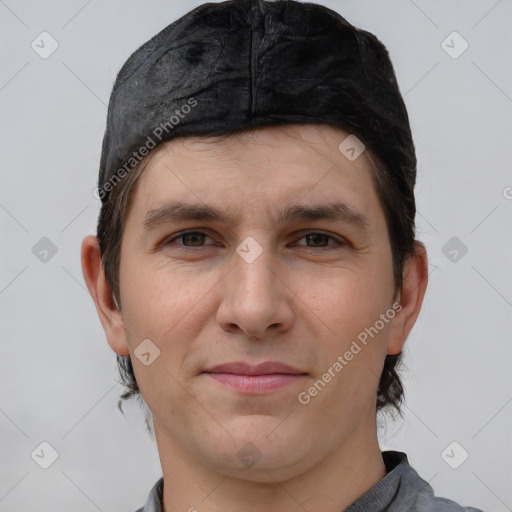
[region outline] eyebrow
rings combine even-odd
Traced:
[[[271,218],[274,225],[297,220],[318,221],[316,220],[339,221],[365,229],[369,228],[369,221],[365,216],[346,203],[340,202],[324,203],[317,205],[295,205],[279,209]],[[217,221],[221,223],[236,225],[238,223],[237,216],[233,216],[218,208],[202,204],[194,204],[175,201],[158,208],[148,211],[142,224],[145,230],[151,230],[162,224],[188,220],[205,221]]]

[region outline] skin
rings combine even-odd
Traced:
[[[152,340],[161,353],[148,367],[132,356],[136,377],[143,397],[152,412],[157,443],[164,476],[164,511],[171,512],[193,509],[212,512],[231,510],[250,512],[270,510],[340,512],[386,475],[376,433],[376,390],[386,354],[399,354],[419,313],[427,282],[426,249],[419,243],[415,256],[406,262],[402,288],[397,291],[393,280],[391,248],[385,218],[373,185],[367,151],[351,162],[337,148],[349,133],[324,125],[288,125],[261,129],[220,142],[212,138],[178,138],[156,148],[136,186],[127,216],[121,250],[120,279],[121,310],[117,309],[101,265],[96,237],[85,237],[82,248],[83,273],[111,348],[120,355],[132,354],[144,338]],[[256,363],[273,359],[294,366],[306,374],[272,393],[248,395],[220,384],[203,371],[212,365],[240,360]],[[349,347],[361,332],[374,324],[397,301],[402,308],[306,406],[298,401],[298,394],[308,390]],[[300,204],[309,206],[341,201],[366,218],[366,227],[344,220],[292,220],[276,225],[271,218],[278,208]],[[160,222],[148,229],[143,226],[148,213],[176,200],[215,206],[234,216],[230,222],[196,220]],[[248,237],[254,237],[263,251],[251,264],[245,261],[235,250]],[[236,454],[242,448],[262,457],[249,468]],[[187,228],[205,233],[192,238],[176,237]],[[312,232],[330,236],[307,237]]]

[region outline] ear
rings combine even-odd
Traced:
[[[398,355],[402,350],[406,340],[415,323],[421,309],[428,281],[428,265],[426,249],[424,245],[420,242],[415,242],[415,254],[405,262],[402,277],[402,285],[396,299],[400,303],[401,308],[390,323],[389,339],[387,353],[390,355]]]
[[[116,305],[113,293],[106,279],[101,260],[98,238],[92,235],[85,238],[82,243],[81,254],[81,258],[82,270],[85,282],[94,302],[99,318],[104,330],[109,344],[113,351],[120,355],[129,355],[129,350],[124,327],[123,318],[120,310]]]

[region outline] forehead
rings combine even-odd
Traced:
[[[243,195],[279,200],[285,194],[315,195],[320,198],[335,193],[369,196],[374,194],[372,156],[365,150],[354,158],[347,158],[353,154],[346,152],[347,141],[358,151],[362,149],[353,140],[354,136],[341,129],[323,125],[306,124],[262,127],[236,134],[219,136],[194,136],[182,137],[163,143],[153,151],[137,183],[135,194],[145,201],[153,202],[164,199],[170,195],[189,195],[195,193],[208,197],[221,193],[227,201]]]

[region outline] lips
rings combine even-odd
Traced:
[[[234,362],[217,365],[205,370],[205,373],[228,373],[240,375],[258,375],[281,374],[305,374],[305,372],[286,364],[273,361],[268,361],[255,365],[240,361],[241,362]]]
[[[307,374],[294,367],[283,363],[272,361],[269,361],[254,365],[244,362],[232,362],[214,366],[204,371],[205,374],[213,379],[222,386],[226,386],[238,392],[245,394],[267,394],[278,390],[284,387],[298,382]]]

